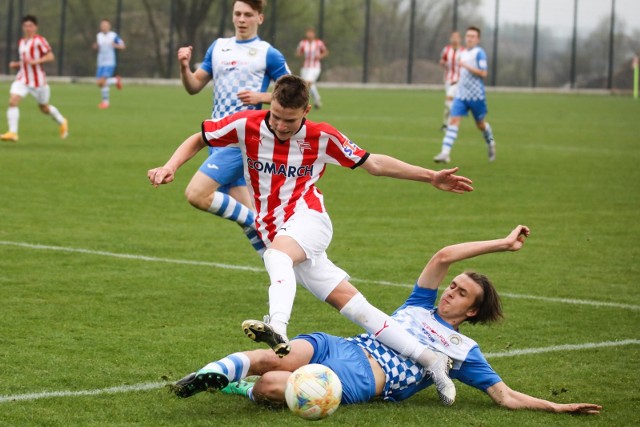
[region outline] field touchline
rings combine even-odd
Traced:
[[[45,398],[100,395],[159,389],[169,384],[165,382],[153,382],[119,386],[99,389],[74,391],[70,390],[31,393],[12,395],[0,395],[0,404],[3,403],[19,401],[31,401]],[[515,357],[525,355],[529,355],[561,351],[574,351],[597,348],[610,347],[615,347],[640,344],[640,340],[636,339],[627,339],[627,340],[592,343],[560,345],[546,347],[522,349],[516,349],[504,352],[490,353],[484,355],[489,358]]]
[[[202,266],[233,270],[257,272],[264,272],[264,268],[221,263],[202,261],[174,259],[131,254],[115,253],[111,252],[67,247],[34,244],[23,242],[0,241],[0,245],[19,247],[38,250],[44,250],[77,253],[140,261]],[[584,305],[596,307],[606,307],[637,311],[640,311],[640,305],[628,304],[602,301],[562,298],[502,292],[499,294],[504,297],[518,299],[526,299],[565,304],[580,305]],[[353,277],[350,279],[355,282],[369,283],[379,285],[412,288],[413,285],[397,283],[386,281],[363,279]]]

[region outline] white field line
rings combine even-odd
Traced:
[[[264,272],[264,268],[221,263],[202,261],[163,258],[140,255],[108,252],[78,248],[33,244],[22,242],[0,241],[0,245],[9,246],[14,246],[31,249],[78,253],[141,261],[168,263],[188,265],[204,266],[232,270],[236,270],[256,272]],[[517,299],[528,299],[556,303],[579,305],[584,305],[596,307],[607,307],[623,309],[627,310],[640,311],[640,305],[627,304],[601,301],[548,297],[533,295],[500,292],[500,296]],[[352,281],[388,286],[412,288],[412,285],[377,280],[363,279],[352,277]]]
[[[169,384],[168,382],[154,382],[152,383],[145,383],[90,390],[69,391],[71,390],[32,393],[13,395],[0,395],[0,403],[19,401],[28,401],[56,397],[89,396],[151,390],[161,388]],[[628,340],[566,345],[557,345],[548,347],[523,349],[494,353],[487,353],[484,355],[488,358],[515,357],[523,355],[528,355],[562,351],[572,351],[608,347],[614,347],[637,344],[640,344],[640,340],[634,339],[626,339]]]

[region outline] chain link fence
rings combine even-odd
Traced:
[[[640,16],[640,3],[636,0],[268,0],[260,36],[283,52],[295,73],[299,70],[300,60],[294,55],[297,44],[311,25],[328,46],[330,54],[323,63],[322,80],[332,82],[406,83],[439,84],[443,78],[438,63],[441,49],[447,42],[451,31],[474,25],[482,29],[481,44],[489,55],[490,74],[488,83],[497,86],[526,87],[587,88],[629,90],[633,87],[631,61],[638,50],[640,23],[631,18]],[[179,46],[193,45],[195,61],[201,60],[207,48],[217,37],[234,35],[231,17],[233,0],[0,0],[0,67],[0,71],[9,74],[8,62],[17,58],[17,42],[21,34],[20,17],[26,14],[35,14],[39,20],[39,32],[50,41],[57,61],[46,66],[50,75],[89,77],[95,74],[95,53],[92,49],[100,20],[107,17],[127,44],[127,49],[119,54],[118,73],[125,77],[174,78],[179,76],[175,53]]]

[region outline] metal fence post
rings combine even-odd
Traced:
[[[578,0],[574,0],[573,30],[571,52],[571,57],[570,80],[570,88],[575,88],[576,82],[576,61],[577,39],[577,22],[578,4]]]
[[[539,14],[540,0],[535,0],[535,11],[534,32],[533,41],[532,64],[531,74],[532,76],[532,81],[531,85],[535,88],[537,85],[537,70],[538,48],[539,20]]]
[[[493,49],[492,56],[493,54],[492,62],[491,77],[492,75],[491,84],[492,86],[496,86],[497,76],[497,70],[498,48],[499,22],[499,8],[500,0],[496,0],[495,6],[494,29]]]
[[[409,37],[408,53],[407,76],[407,83],[410,84],[412,83],[412,75],[414,52],[414,32],[415,24],[416,4],[416,0],[411,0],[410,14]]]
[[[615,27],[615,0],[610,0],[612,1],[611,6],[610,34],[609,39],[609,53],[608,76],[608,80],[607,89],[613,89],[613,79],[614,57],[614,49]]]
[[[362,82],[367,84],[368,78],[368,56],[369,44],[370,22],[370,18],[371,0],[365,0],[365,33],[364,38],[363,61],[363,71]]]
[[[172,74],[175,47],[174,46],[175,19],[176,9],[176,0],[170,0],[170,13],[168,49],[167,64],[167,78],[170,78]]]
[[[322,40],[324,37],[324,30],[325,8],[325,0],[320,0],[319,10],[318,25],[318,37]]]
[[[13,26],[14,2],[13,0],[8,1],[7,15],[8,19],[6,33],[5,65],[5,74],[9,74],[11,70],[9,66],[9,62],[11,61],[12,43]]]
[[[453,7],[453,21],[452,26],[453,24],[452,31],[457,31],[458,23],[458,0],[454,0]]]
[[[57,55],[57,73],[59,76],[63,74],[64,54],[64,41],[65,37],[66,17],[66,12],[67,0],[62,0],[61,7],[61,17],[60,28],[59,45]]]

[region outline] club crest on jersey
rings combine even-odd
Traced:
[[[251,56],[255,56],[257,53],[257,49],[253,48],[251,48],[248,52],[249,55]]]
[[[247,158],[247,166],[249,170],[256,170],[254,171],[275,175],[279,175],[290,178],[293,178],[313,175],[313,165],[303,165],[298,167],[290,165],[288,166],[284,164],[278,164],[273,162],[265,161],[264,162]]]
[[[343,144],[343,152],[349,156],[351,156],[361,148],[351,141],[347,139]]]
[[[459,345],[462,343],[462,339],[461,336],[454,334],[448,337],[449,341],[449,342],[454,345]]]
[[[311,151],[312,150],[311,145],[310,143],[303,140],[296,140],[296,142],[302,155],[303,153],[304,155],[304,151],[307,150]]]

